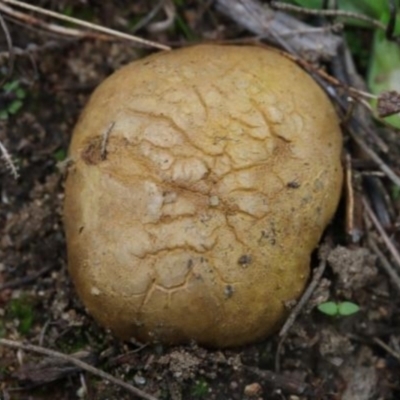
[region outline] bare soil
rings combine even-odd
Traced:
[[[92,90],[107,76],[120,66],[151,52],[122,41],[77,40],[47,33],[35,27],[7,20],[14,46],[26,52],[17,55],[11,80],[17,80],[26,95],[21,109],[0,123],[0,141],[12,156],[21,175],[16,181],[3,161],[0,166],[0,337],[37,345],[76,356],[160,399],[216,399],[220,400],[259,399],[341,399],[345,400],[400,399],[400,294],[365,239],[356,245],[346,241],[344,229],[345,200],[341,206],[324,239],[333,246],[324,276],[312,298],[297,319],[280,349],[280,372],[274,371],[279,339],[277,335],[262,343],[238,349],[219,351],[200,348],[194,344],[172,348],[119,342],[97,325],[86,313],[75,293],[68,275],[62,219],[63,187],[67,151],[73,127]],[[31,353],[0,346],[0,399],[62,400],[82,398],[100,400],[135,398],[123,389],[67,363]],[[144,28],[137,35],[177,47],[195,41],[236,39],[250,35],[202,1],[188,1],[177,7],[178,21],[165,31],[153,33]],[[65,0],[57,2],[43,0],[35,3],[46,8],[68,13],[119,30],[126,30],[153,9],[156,2],[136,1],[120,1],[112,2]],[[314,306],[329,299],[337,301],[347,300],[360,305],[361,311],[349,317],[323,316]],[[386,135],[385,139],[391,148],[390,159],[397,160],[400,156],[396,135]],[[5,108],[13,100],[3,90],[0,94],[0,105]],[[394,210],[393,221],[398,221],[397,203],[391,199]],[[7,67],[7,57],[1,57],[2,71]],[[6,41],[2,39],[2,51],[7,52]],[[391,237],[398,244],[395,228]],[[313,268],[318,264],[315,256]]]

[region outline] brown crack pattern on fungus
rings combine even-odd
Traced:
[[[193,340],[208,346],[235,346],[262,339],[277,328],[285,314],[284,303],[299,297],[308,276],[310,255],[337,206],[342,178],[340,162],[341,136],[336,115],[324,93],[301,69],[275,52],[252,47],[226,47],[205,45],[154,55],[128,65],[107,79],[93,94],[74,131],[69,154],[76,161],[68,176],[66,184],[65,218],[69,269],[79,295],[90,313],[100,322],[122,338],[179,343]],[[107,157],[99,163],[93,153],[97,148],[87,144],[98,142],[111,120],[115,122],[107,144]]]

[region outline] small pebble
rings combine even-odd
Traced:
[[[258,397],[262,392],[262,388],[260,384],[256,382],[250,384],[245,386],[244,393],[246,396],[251,397]]]
[[[146,380],[143,376],[136,374],[133,379],[135,383],[135,384],[140,385],[144,385],[146,384]]]
[[[239,385],[238,384],[236,381],[231,381],[229,387],[230,385],[230,389],[235,390],[237,389]]]

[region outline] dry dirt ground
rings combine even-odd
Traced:
[[[119,342],[109,335],[90,318],[77,298],[68,276],[62,220],[64,164],[72,129],[90,93],[102,80],[120,66],[150,52],[120,41],[76,40],[45,32],[39,27],[6,19],[14,46],[22,51],[16,58],[11,81],[16,81],[25,94],[22,108],[0,123],[0,140],[12,156],[21,175],[16,181],[2,160],[0,170],[0,337],[40,346],[67,354],[72,354],[160,399],[292,399],[394,400],[400,398],[400,293],[384,269],[365,238],[357,245],[347,242],[345,232],[345,200],[341,206],[325,237],[333,246],[324,275],[312,298],[298,318],[280,349],[280,373],[274,371],[279,340],[277,336],[256,345],[234,350],[212,351],[193,345],[172,348]],[[0,399],[129,399],[135,397],[122,388],[70,364],[26,351],[0,346]],[[164,31],[150,34],[146,27],[137,32],[141,36],[178,47],[192,41],[235,39],[250,36],[247,32],[222,16],[207,1],[177,2],[177,16],[173,25]],[[154,8],[151,1],[123,1],[113,2],[66,0],[57,2],[45,0],[31,3],[125,31]],[[314,306],[328,299],[353,301],[362,308],[357,314],[344,318],[324,317]],[[396,241],[397,204],[395,195],[389,202],[393,208],[391,238]],[[384,137],[391,149],[390,160],[400,157],[392,134]],[[0,94],[0,107],[7,108],[16,98],[3,90]],[[3,37],[1,44],[1,70],[4,74],[7,64],[7,46]],[[385,179],[380,179],[383,187],[390,187]]]

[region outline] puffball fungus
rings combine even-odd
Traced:
[[[309,274],[310,256],[336,209],[341,192],[342,172],[340,160],[342,139],[337,116],[327,97],[317,84],[299,67],[275,51],[252,47],[201,45],[154,55],[129,64],[105,80],[93,94],[74,131],[69,154],[73,162],[66,181],[65,218],[69,270],[79,296],[89,312],[101,324],[123,339],[135,338],[141,341],[177,344],[192,341],[211,347],[237,346],[260,340],[275,331],[287,313],[286,303],[301,295]]]

